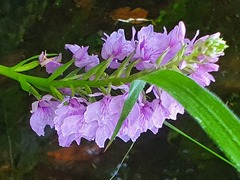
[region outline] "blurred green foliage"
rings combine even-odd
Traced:
[[[4,54],[18,47],[19,43],[23,42],[26,31],[31,27],[34,22],[41,19],[48,4],[48,0],[27,0],[13,1],[8,0],[4,1],[0,1],[0,5],[0,54]]]

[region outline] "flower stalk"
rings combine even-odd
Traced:
[[[0,74],[16,80],[20,83],[22,88],[36,97],[37,101],[33,103],[32,108],[31,125],[33,130],[39,135],[44,135],[44,129],[47,124],[56,129],[59,139],[60,146],[68,146],[74,141],[79,145],[82,138],[96,142],[100,147],[104,147],[107,140],[111,138],[111,143],[116,136],[126,142],[130,140],[135,142],[140,135],[148,130],[156,134],[162,126],[164,121],[168,119],[176,120],[178,114],[184,114],[184,107],[175,100],[168,92],[154,84],[150,84],[148,89],[144,89],[146,83],[138,80],[150,74],[164,70],[174,70],[193,80],[203,87],[207,86],[216,79],[210,73],[218,70],[217,62],[220,56],[224,55],[224,51],[227,47],[226,42],[220,38],[220,33],[209,35],[196,39],[198,34],[191,40],[185,38],[186,29],[182,21],[176,27],[168,33],[165,27],[163,33],[155,32],[153,26],[142,27],[138,32],[133,28],[131,40],[127,40],[123,29],[114,32],[110,35],[105,34],[105,36],[100,58],[96,55],[88,53],[89,47],[85,47],[74,44],[66,44],[65,49],[69,50],[73,55],[72,59],[66,63],[62,63],[62,54],[48,54],[44,50],[40,55],[27,59],[12,67],[7,67],[0,65]],[[36,67],[38,65],[45,67],[49,77],[45,78],[27,75],[23,73]],[[128,101],[130,94],[138,93],[134,97],[134,102],[130,98],[132,107],[123,105]],[[141,88],[134,89],[134,84],[138,82]],[[70,67],[76,67],[73,71],[67,74]]]

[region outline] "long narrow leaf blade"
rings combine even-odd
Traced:
[[[107,68],[105,67],[108,63],[108,61],[104,61],[102,62],[88,71],[88,72],[85,73],[82,79],[82,80],[86,80],[90,78],[92,76],[96,74],[99,70],[100,69],[104,68],[103,67]]]
[[[31,61],[36,60],[39,58],[39,55],[34,55],[36,56],[33,56],[27,59],[23,60],[16,65],[12,67],[10,67],[14,70],[17,68],[22,66],[27,63]],[[59,54],[50,53],[52,54],[49,54],[46,56],[50,57],[58,55]]]
[[[13,70],[16,72],[21,72],[30,70],[38,66],[39,64],[39,62],[37,61],[33,61],[27,64],[23,64],[25,65],[18,67]]]
[[[221,100],[207,90],[203,88],[189,78],[177,72],[170,70],[161,70],[149,74],[139,78],[149,83],[154,84],[160,87],[173,96],[178,102],[182,104],[187,111],[192,115],[206,132],[216,143],[220,148],[234,164],[236,168],[240,171],[240,120],[225,106]]]
[[[105,151],[109,147],[115,138],[121,127],[124,121],[127,117],[128,115],[131,111],[139,96],[139,95],[143,89],[146,83],[144,81],[140,80],[136,80],[132,82],[128,96],[125,102],[124,103],[123,109],[120,117],[110,140],[108,144],[107,145]]]
[[[33,56],[25,60],[23,60],[14,66],[10,68],[12,68],[14,70],[19,67],[20,67],[28,62],[35,60],[37,60],[39,57],[39,55],[34,55],[36,56]]]

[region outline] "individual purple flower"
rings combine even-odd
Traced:
[[[106,39],[103,39],[105,42],[102,49],[101,54],[103,58],[103,59],[107,59],[112,58],[112,62],[110,65],[111,68],[114,69],[118,68],[122,60],[131,54],[135,49],[134,45],[131,41],[127,41],[125,37],[124,30],[122,29],[120,29],[116,32],[117,31],[113,32],[109,37],[107,34],[103,34],[106,36]]]
[[[30,124],[32,128],[37,134],[39,136],[43,136],[44,134],[44,128],[48,125],[52,128],[54,127],[54,123],[53,120],[55,116],[55,113],[54,113],[57,107],[60,103],[55,98],[50,95],[44,95],[41,100],[33,102],[32,105],[32,109],[31,111],[32,115],[30,119]]]
[[[185,32],[185,26],[183,22],[179,22],[179,25],[177,26],[168,34],[165,28],[163,33],[158,33],[153,31],[153,26],[151,25],[144,27],[138,32],[137,37],[137,43],[136,52],[134,56],[133,56],[135,60],[140,60],[140,61],[136,66],[137,70],[150,69],[154,69],[158,68],[163,65],[167,64],[178,52],[182,48],[184,44]],[[157,60],[161,57],[164,53],[166,53],[163,58],[162,62],[159,65]]]
[[[94,136],[94,124],[91,125],[91,127],[85,122],[84,115],[85,109],[86,111],[87,102],[86,100],[82,98],[72,97],[73,98],[67,97],[69,98],[65,98],[63,102],[58,106],[55,112],[56,115],[54,119],[55,128],[58,134],[59,144],[61,146],[65,147],[69,147],[74,140],[79,145],[81,141],[81,138],[84,138],[88,140],[93,140]]]
[[[135,59],[140,61],[136,66],[136,67],[138,70],[142,70],[146,68],[154,68],[155,70],[156,65],[157,64],[155,64],[159,56],[166,50],[168,46],[166,42],[167,38],[166,33],[163,34],[154,32],[153,30],[153,26],[151,25],[149,25],[149,26],[141,28],[141,29],[137,34],[137,40],[136,51],[133,57]]]
[[[97,55],[88,55],[88,51],[87,53],[89,47],[81,47],[75,44],[74,45],[70,44],[65,44],[65,48],[69,50],[73,53],[73,57],[75,60],[75,66],[76,66],[80,68],[85,67],[86,72],[87,71],[99,64],[99,60]]]
[[[163,59],[161,63],[161,65],[165,65],[166,64],[174,58],[178,52],[182,49],[184,45],[186,40],[185,37],[186,32],[186,28],[183,22],[181,20],[178,25],[174,27],[174,29],[168,33],[170,34],[167,35],[168,43],[168,51],[164,58]]]
[[[65,44],[65,49],[66,49],[70,50],[73,54],[73,58],[77,61],[82,59],[83,57],[87,55],[87,52],[89,47],[85,47],[81,46],[81,48],[79,45],[75,44],[74,45],[70,44]]]
[[[106,95],[100,100],[96,102],[92,103],[88,105],[85,113],[84,114],[85,121],[90,124],[94,123],[94,126],[96,122],[98,126],[94,134],[95,136],[95,141],[99,147],[104,147],[104,144],[106,140],[110,138],[114,130],[118,120],[120,116],[121,110],[123,106],[124,101],[124,97],[123,95],[115,96]]]
[[[47,58],[47,54],[46,51],[44,52],[42,52],[39,57],[39,62],[42,67],[44,66],[46,67],[46,71],[48,74],[52,74],[57,68],[63,65],[61,62],[62,58],[62,54],[61,53],[57,56],[49,58]]]
[[[160,108],[162,112],[160,116],[165,118],[168,119],[176,120],[177,114],[183,114],[184,112],[184,108],[171,96],[166,92],[161,89],[160,88],[153,85],[148,89],[147,89],[146,93],[148,93],[153,92],[153,93],[156,98],[156,99],[161,101],[161,104],[159,108]],[[162,114],[165,113],[165,115]],[[155,126],[158,127],[160,126]]]
[[[159,128],[161,128],[163,123],[166,118],[166,112],[159,99],[155,99],[151,102],[145,102],[141,108],[140,123],[141,130],[142,132],[146,132],[147,130],[148,129],[152,131],[155,135],[157,133]]]
[[[88,61],[92,63],[89,63],[85,65],[85,70],[88,71],[92,68],[98,65],[99,63],[99,59],[97,55],[92,55],[88,56]],[[75,65],[78,66],[79,68],[80,64],[79,67],[78,64]]]
[[[195,68],[197,69],[188,76],[195,81],[200,85],[204,87],[204,86],[208,86],[212,80],[213,83],[214,81],[215,83],[215,81],[214,77],[210,74],[209,73],[209,72],[218,71],[219,67],[217,64],[210,63],[206,63],[206,64],[201,65],[197,68]]]

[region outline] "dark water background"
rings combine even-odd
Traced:
[[[130,28],[134,25],[137,29],[148,23],[134,24],[117,22],[110,18],[110,13],[115,9],[127,6],[134,8],[140,7],[146,9],[149,13],[149,18],[155,21],[155,29],[161,31],[164,25],[170,31],[181,19],[185,22],[187,29],[187,37],[192,38],[198,28],[201,35],[211,34],[217,32],[221,32],[222,36],[230,47],[226,51],[226,55],[219,60],[220,71],[214,74],[216,81],[208,88],[219,96],[236,114],[240,115],[240,34],[240,0],[152,0],[144,1],[134,0],[130,1],[124,0],[119,1],[109,0],[59,0],[53,1],[41,0],[6,0],[0,2],[0,64],[13,65],[25,58],[38,54],[43,50],[56,53],[63,52],[64,57],[70,57],[69,53],[64,50],[64,43],[74,43],[85,46],[89,45],[92,53],[99,53],[102,43],[101,39],[103,32],[109,33],[120,28],[125,28],[127,35],[131,34]],[[56,134],[53,130],[47,129],[46,137],[38,137],[30,128],[29,122],[31,103],[36,99],[22,91],[18,83],[0,76],[0,175],[0,179],[109,179],[131,144],[116,140],[110,149],[105,153],[96,152],[83,159],[84,151],[91,149],[92,145],[85,141],[77,151],[72,154],[75,160],[67,161],[49,157],[48,152],[59,149]],[[175,180],[180,179],[239,179],[239,174],[230,166],[173,131],[164,126],[156,136],[149,132],[142,135],[137,141],[115,179],[134,179],[138,180],[155,179]],[[178,121],[170,121],[177,127],[220,154],[222,153],[212,142],[193,119],[187,115],[179,116]],[[32,74],[41,74],[42,70],[38,67]]]

